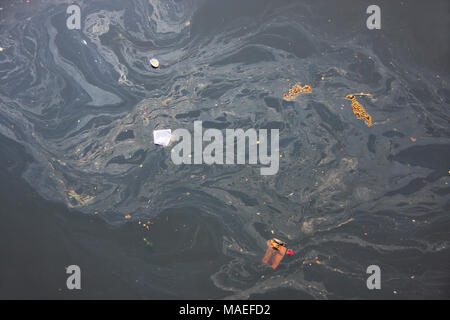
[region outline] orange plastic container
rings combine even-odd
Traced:
[[[265,264],[270,266],[275,270],[278,266],[281,261],[284,257],[286,253],[287,249],[284,245],[274,240],[268,240],[267,243],[268,247],[264,257],[263,256],[262,262]]]

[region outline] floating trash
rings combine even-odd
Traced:
[[[265,264],[270,266],[275,270],[285,255],[287,250],[284,242],[275,238],[272,239],[267,241],[267,245],[268,247],[264,257],[263,256],[262,262]]]
[[[344,98],[352,101],[352,106],[353,112],[357,118],[359,120],[363,119],[368,127],[372,127],[372,117],[368,114],[367,114],[365,110],[360,103],[356,100],[356,96],[371,96],[371,94],[367,94],[362,93],[358,94],[349,94]]]
[[[166,129],[162,130],[154,130],[153,132],[154,140],[154,144],[162,146],[166,146],[169,145],[171,138],[171,129]]]
[[[293,251],[290,249],[288,249],[286,254],[289,256],[290,256],[294,255]]]
[[[124,218],[127,220],[131,219],[131,215],[128,214],[127,216],[126,214]]]
[[[159,61],[155,58],[151,58],[149,61],[150,65],[154,68],[158,68],[159,66]]]

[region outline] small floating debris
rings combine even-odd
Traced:
[[[127,216],[126,214],[124,218],[127,220],[131,219],[131,215],[127,214]]]
[[[0,47],[0,52],[1,52],[5,49],[3,47]]]
[[[278,239],[274,238],[272,239],[267,241],[267,245],[268,247],[264,257],[263,256],[262,262],[265,264],[270,266],[275,270],[285,255],[287,250],[286,245],[287,244],[282,241]]]
[[[418,140],[416,138],[412,137],[410,137],[410,141],[412,142],[416,142]]]
[[[154,140],[154,144],[162,146],[166,146],[169,145],[171,138],[171,129],[165,129],[161,130],[154,130],[153,132]]]
[[[82,43],[85,45],[87,45],[86,39],[85,41],[83,38]]]
[[[154,68],[155,68],[155,69],[159,67],[159,61],[155,58],[151,58],[149,61],[150,65]]]
[[[75,199],[78,203],[79,205],[83,206],[89,204],[93,199],[94,201],[94,197],[89,195],[82,195],[78,194],[75,190],[69,190],[67,194],[69,198],[71,198]]]
[[[294,254],[292,250],[290,249],[288,249],[286,254],[289,256],[293,256]]]
[[[143,239],[143,240],[146,246],[150,247],[154,246],[153,245],[148,239],[144,238]]]
[[[284,94],[283,98],[286,100],[290,101],[300,94],[303,93],[311,92],[312,88],[308,85],[306,85],[303,87],[297,84],[290,89],[288,94]]]
[[[356,96],[371,96],[371,94],[366,94],[362,93],[358,94],[349,94],[344,98],[352,101],[352,106],[353,112],[357,118],[359,120],[363,119],[368,127],[372,127],[372,117],[368,114],[367,113],[360,103],[356,100]]]

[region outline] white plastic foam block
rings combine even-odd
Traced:
[[[171,137],[171,129],[165,129],[161,130],[154,130],[153,132],[154,140],[154,144],[162,146],[166,146],[169,145]]]

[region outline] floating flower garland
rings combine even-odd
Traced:
[[[288,94],[284,94],[284,99],[289,101],[294,99],[297,96],[302,93],[304,93],[311,92],[312,88],[308,85],[306,85],[303,87],[300,86],[300,85],[296,85],[290,89]]]
[[[356,100],[356,96],[372,96],[369,94],[359,93],[361,94],[349,94],[344,98],[352,101],[352,106],[353,112],[357,118],[359,120],[363,119],[368,127],[372,127],[372,118],[365,110],[360,103]]]

